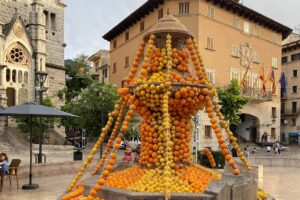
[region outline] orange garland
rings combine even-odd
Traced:
[[[212,168],[216,168],[216,164],[212,154],[210,150],[208,148],[204,148],[203,151],[204,154],[208,157],[210,164]]]

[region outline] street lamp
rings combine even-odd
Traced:
[[[39,71],[37,72],[36,73],[36,85],[37,83],[36,91],[39,92],[39,97],[40,103],[42,106],[43,98],[43,93],[47,91],[49,89],[46,87],[44,87],[44,84],[47,78],[48,74],[47,72]],[[39,148],[38,159],[38,163],[42,163],[42,140],[43,136],[42,125],[42,118],[40,118],[40,128],[41,126],[39,137]]]
[[[193,140],[194,145],[193,148],[193,152],[195,156],[196,163],[198,163],[198,147],[199,133],[199,129],[200,125],[199,120],[199,116],[197,113],[192,119],[192,120],[194,123],[193,139],[194,141]]]

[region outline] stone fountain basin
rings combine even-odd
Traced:
[[[212,181],[207,187],[204,193],[172,193],[171,200],[257,200],[257,195],[258,187],[253,174],[247,173],[248,174],[234,175],[224,173],[220,181]],[[107,200],[165,200],[164,193],[135,192],[111,187],[104,186],[99,196]],[[97,177],[93,177],[88,179],[85,186],[87,194],[90,189],[97,180]]]

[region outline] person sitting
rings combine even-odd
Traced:
[[[0,172],[4,172],[5,174],[9,174],[9,169],[8,158],[7,154],[3,153],[1,153],[0,156]]]

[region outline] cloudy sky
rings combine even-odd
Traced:
[[[65,12],[65,41],[67,44],[65,51],[65,59],[73,58],[82,53],[88,55],[90,55],[100,49],[109,49],[108,42],[101,38],[102,36],[147,0],[63,0],[67,5]],[[292,28],[300,24],[300,14],[299,10],[300,6],[300,0],[243,0],[243,4]]]

